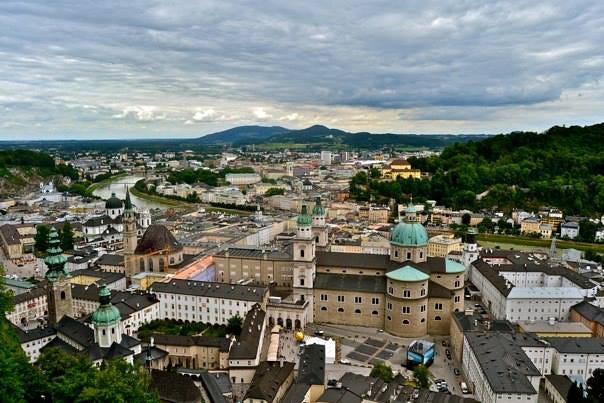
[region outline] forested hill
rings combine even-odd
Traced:
[[[371,193],[376,198],[388,198],[399,194],[398,199],[404,199],[412,194],[416,198],[433,199],[455,208],[468,208],[473,209],[498,207],[508,211],[515,207],[536,211],[539,206],[548,205],[559,207],[567,214],[598,216],[604,213],[604,123],[591,126],[553,127],[544,133],[516,132],[506,135],[500,135],[474,142],[460,143],[447,147],[440,156],[424,159],[410,158],[412,166],[432,174],[431,180],[403,180],[393,183],[375,183],[368,186],[351,184],[352,194],[367,199]],[[476,196],[488,191],[479,201]]]

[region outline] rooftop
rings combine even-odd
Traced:
[[[268,289],[264,287],[213,282],[209,282],[179,279],[173,279],[168,282],[156,282],[151,285],[150,292],[157,292],[170,293],[217,298],[240,300],[244,301],[261,302],[268,291]]]

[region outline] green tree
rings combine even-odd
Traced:
[[[493,232],[494,226],[494,225],[491,219],[487,217],[485,217],[477,226],[478,231],[481,233],[490,232],[488,233]]]
[[[594,371],[592,375],[587,381],[587,391],[588,401],[591,403],[597,403],[604,402],[604,369],[599,368]]]
[[[462,224],[465,225],[469,226],[471,221],[471,215],[468,213],[464,213],[462,216]]]
[[[48,237],[50,232],[50,228],[45,225],[41,224],[36,227],[36,235],[34,236],[35,246],[34,244],[35,251],[39,254],[45,253],[48,247]]]
[[[381,172],[379,168],[373,167],[372,167],[369,172],[369,174],[372,179],[376,179],[381,177]]]
[[[74,249],[74,233],[71,225],[69,221],[65,221],[64,225],[59,234],[61,242],[61,248],[65,251],[69,251]]]
[[[13,307],[13,292],[5,287],[3,280],[4,270],[0,265],[0,392],[1,400],[7,402],[40,401],[42,387],[40,377],[29,363],[27,358],[22,348],[12,327],[6,318],[6,314],[12,311]]]
[[[393,372],[391,367],[384,363],[378,363],[373,366],[371,371],[370,376],[382,380],[385,382],[391,382],[394,378]]]
[[[240,335],[242,330],[243,319],[238,315],[236,315],[228,319],[226,330],[229,334],[236,335]]]
[[[142,367],[133,366],[121,359],[116,359],[110,361],[95,374],[94,382],[91,386],[86,386],[76,401],[81,402],[159,402],[159,397],[157,393],[151,386],[151,381],[148,372]]]
[[[276,195],[283,195],[284,193],[284,189],[280,188],[272,187],[265,192],[264,196],[267,197],[273,196]]]
[[[579,224],[579,233],[577,239],[584,242],[593,242],[595,238],[596,230],[597,232],[598,225],[594,223],[589,220],[582,220]]]
[[[567,395],[566,400],[567,402],[580,403],[586,403],[587,401],[584,395],[584,391],[582,385],[573,382],[571,386]]]
[[[430,379],[430,373],[427,367],[423,365],[420,364],[415,367],[413,371],[414,375],[416,381],[418,386],[421,388],[427,388],[429,387]]]

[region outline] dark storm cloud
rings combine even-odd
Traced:
[[[373,110],[403,110],[399,117],[418,110],[414,119],[446,118],[448,109],[465,120],[484,119],[482,108],[503,108],[528,107],[558,100],[564,93],[597,83],[604,74],[604,3],[598,0],[565,2],[485,1],[306,1],[302,2],[266,1],[41,1],[2,1],[0,7],[0,118],[17,126],[46,119],[56,122],[56,130],[95,120],[110,128],[122,120],[149,122],[244,121],[258,116],[256,108],[275,108],[290,116],[300,107],[327,108],[332,107],[369,108]]]

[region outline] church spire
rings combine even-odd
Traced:
[[[44,261],[48,269],[45,275],[48,281],[53,282],[68,276],[67,272],[65,270],[65,265],[67,260],[62,253],[63,251],[60,246],[60,239],[57,230],[53,227],[49,233],[47,255],[44,259]]]
[[[133,207],[132,204],[130,197],[129,189],[126,186],[126,193],[125,206],[125,210],[132,210]]]

